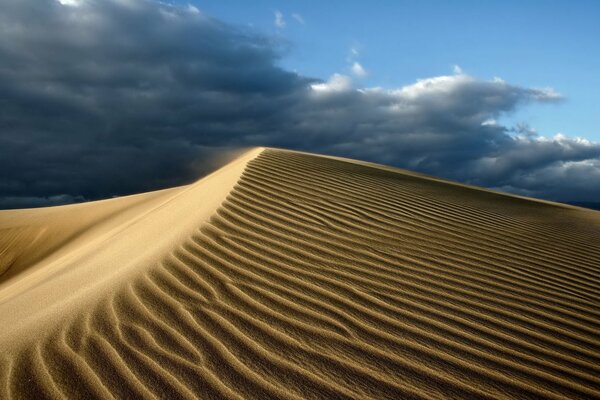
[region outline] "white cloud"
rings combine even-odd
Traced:
[[[340,92],[349,91],[352,87],[352,79],[347,76],[336,73],[330,77],[330,78],[327,82],[315,84],[312,84],[311,87],[315,92],[323,93]]]
[[[367,71],[364,68],[360,63],[355,61],[352,65],[351,68],[352,73],[356,76],[359,77],[364,77],[367,75]]]
[[[463,74],[463,70],[462,69],[459,65],[455,65],[454,64],[453,69],[454,74],[459,75]]]
[[[350,47],[348,56],[346,58],[346,62],[349,63],[349,68],[352,74],[358,78],[362,78],[368,75],[368,73],[366,70],[358,60],[360,52],[357,46]]]
[[[390,92],[392,93],[403,96],[416,98],[427,94],[442,93],[448,93],[454,91],[455,89],[464,85],[475,81],[475,79],[466,75],[454,75],[450,76],[441,76],[418,80],[414,84],[405,86],[399,89],[393,90]]]
[[[199,14],[200,12],[200,11],[197,7],[192,4],[188,4],[187,7],[188,11],[193,14]]]
[[[293,19],[294,19],[299,23],[303,25],[305,24],[305,21],[301,14],[296,13],[292,13],[291,15]]]
[[[277,28],[281,29],[285,28],[286,24],[283,13],[281,11],[277,10],[274,13],[274,24]]]
[[[55,0],[59,3],[64,6],[69,6],[76,7],[80,5],[84,1],[82,0]]]
[[[538,88],[540,89],[535,89],[536,93],[534,96],[535,99],[541,101],[553,101],[562,99],[562,95],[556,91],[552,88]]]

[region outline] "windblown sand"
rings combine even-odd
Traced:
[[[600,398],[600,212],[505,195],[376,165],[288,151],[257,148],[193,185],[133,196],[78,205],[0,212],[0,398],[178,398],[271,399],[352,398],[356,399],[467,398]]]

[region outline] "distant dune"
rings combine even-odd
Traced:
[[[600,202],[570,202],[567,204],[570,204],[576,206],[592,209],[596,210],[600,210]]]
[[[329,399],[514,398],[587,399],[600,397],[600,212],[502,194],[369,163],[281,150],[256,148],[195,184],[156,192],[76,205],[0,212],[0,398],[84,398]]]

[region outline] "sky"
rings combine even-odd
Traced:
[[[596,1],[416,1],[379,1],[375,3],[366,1],[259,1],[192,1],[198,8],[227,22],[250,26],[289,41],[289,49],[280,64],[303,75],[325,78],[336,72],[351,73],[352,62],[359,62],[368,73],[360,82],[366,86],[398,87],[409,84],[417,79],[448,74],[457,65],[470,75],[486,79],[498,77],[514,84],[533,87],[552,87],[566,98],[561,104],[554,106],[530,105],[510,116],[511,121],[528,122],[543,134],[552,135],[560,132],[600,141],[600,102],[597,97],[600,83],[600,2]],[[275,23],[276,12],[281,13],[285,25],[279,28]]]
[[[0,0],[0,208],[32,207],[87,201],[153,190],[192,182],[218,165],[216,155],[251,146],[274,146],[348,157],[387,164],[453,180],[532,197],[569,202],[592,202],[600,199],[599,59],[600,2],[421,1],[367,2],[335,1],[205,1],[173,2],[146,0]]]

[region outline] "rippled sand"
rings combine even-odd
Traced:
[[[338,398],[372,399],[451,398],[579,398],[600,397],[600,212],[495,193],[378,165],[283,150],[257,148],[250,151],[213,174],[189,186],[86,204],[0,213],[0,398],[222,398],[285,399]]]

